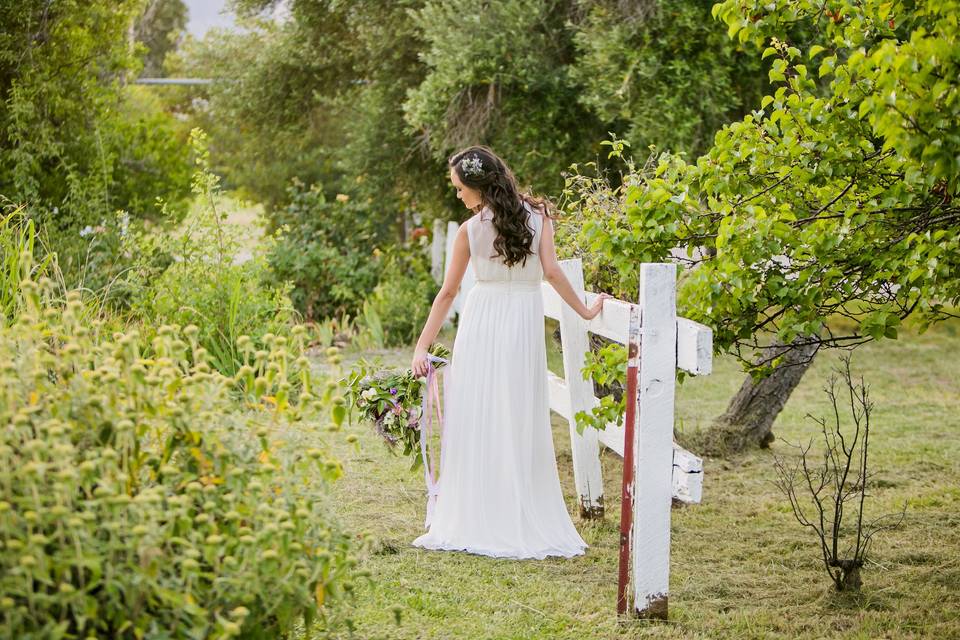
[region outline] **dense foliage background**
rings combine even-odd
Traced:
[[[583,257],[588,288],[634,299],[640,262],[673,261],[679,265],[678,311],[713,328],[715,351],[732,355],[751,374],[731,399],[695,450],[722,452],[772,441],[771,425],[820,349],[897,338],[912,321],[921,330],[956,315],[960,296],[960,118],[957,1],[875,0],[639,0],[396,0],[289,0],[279,20],[276,0],[233,0],[239,28],[190,37],[183,0],[25,0],[0,6],[0,400],[0,628],[12,637],[277,637],[354,629],[344,607],[363,572],[354,570],[366,536],[344,529],[326,500],[345,468],[333,453],[356,445],[354,433],[339,442],[344,413],[340,347],[369,351],[409,346],[418,336],[438,287],[428,257],[434,224],[467,216],[448,180],[446,158],[466,144],[489,144],[505,158],[525,188],[558,202],[557,244],[561,257]],[[612,390],[624,379],[624,350],[598,343],[586,369]],[[141,76],[184,76],[208,80],[209,84],[155,87],[136,83]],[[612,394],[586,423],[604,424],[624,413]]]
[[[121,267],[108,236],[119,231],[116,213],[120,209],[138,220],[158,217],[157,197],[164,199],[171,208],[183,212],[189,191],[190,169],[185,133],[152,95],[127,87],[143,66],[130,31],[144,4],[140,1],[51,2],[44,0],[5,3],[0,12],[3,35],[0,39],[0,194],[9,202],[27,205],[31,216],[42,223],[44,233],[60,255],[60,263],[68,280],[96,288],[103,287]],[[85,227],[102,228],[102,233],[79,235]],[[91,235],[100,235],[101,242],[95,244]]]
[[[464,145],[482,141],[505,156],[524,186],[559,200],[569,164],[593,159],[611,165],[597,155],[607,131],[622,136],[639,149],[651,144],[687,155],[705,150],[718,126],[742,115],[758,102],[766,85],[762,61],[739,50],[712,22],[709,2],[687,1],[669,4],[573,0],[507,0],[495,3],[407,1],[394,3],[299,0],[289,3],[290,19],[281,24],[256,19],[273,1],[243,0],[235,5],[249,20],[247,34],[219,33],[185,47],[167,62],[171,72],[215,77],[210,87],[179,91],[176,105],[211,132],[214,165],[234,184],[267,203],[274,226],[289,225],[288,241],[277,246],[273,261],[281,276],[297,282],[298,309],[315,317],[359,308],[336,299],[318,308],[312,301],[330,281],[324,271],[303,265],[296,246],[317,222],[306,217],[295,219],[288,204],[300,197],[287,186],[293,178],[322,189],[327,202],[344,193],[361,228],[370,223],[382,234],[377,243],[402,242],[412,226],[464,215],[448,183],[445,158]]]

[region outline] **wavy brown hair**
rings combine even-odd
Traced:
[[[488,205],[493,213],[493,224],[497,232],[497,237],[494,241],[494,249],[508,267],[518,263],[525,266],[526,258],[534,253],[531,246],[534,235],[533,230],[526,225],[526,213],[523,203],[528,203],[546,217],[552,218],[553,205],[548,199],[521,192],[513,173],[503,160],[489,147],[475,144],[448,157],[448,165],[454,169],[463,185],[480,191],[482,201],[477,210]],[[468,159],[468,168],[475,157],[480,160],[480,173],[472,170],[465,172],[461,160]]]

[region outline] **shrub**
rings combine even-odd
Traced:
[[[813,530],[820,542],[818,554],[837,591],[858,590],[862,587],[861,573],[874,537],[879,532],[899,526],[904,520],[907,504],[899,514],[886,514],[871,520],[864,520],[864,499],[869,495],[867,486],[875,474],[868,466],[868,449],[874,403],[870,398],[869,389],[862,376],[858,380],[851,371],[851,355],[843,354],[840,366],[834,369],[824,390],[831,402],[832,410],[827,417],[806,416],[819,425],[823,441],[823,452],[811,453],[814,437],[806,444],[788,444],[800,453],[791,460],[774,454],[774,464],[777,475],[775,483],[788,499],[795,519],[804,527]],[[843,425],[841,405],[849,405],[849,426]]]
[[[51,256],[46,256],[36,265],[33,260],[37,237],[34,221],[24,216],[22,208],[16,208],[8,213],[0,215],[0,284],[0,323],[7,325],[19,314],[21,301],[20,290],[21,279],[44,273],[51,262]]]
[[[388,346],[408,345],[416,340],[429,314],[434,296],[439,288],[430,272],[429,257],[419,245],[408,246],[398,245],[387,250],[381,279],[363,306],[363,322],[368,332]]]
[[[0,327],[0,381],[5,392],[0,397],[0,621],[3,637],[228,638],[276,638],[286,636],[294,626],[333,611],[329,606],[351,592],[354,560],[348,538],[334,527],[322,493],[301,481],[308,471],[324,482],[342,474],[342,466],[319,449],[307,449],[296,421],[319,406],[306,359],[301,356],[305,331],[294,331],[289,345],[273,340],[273,348],[234,380],[212,371],[199,343],[197,327],[161,327],[152,343],[153,358],[143,358],[145,344],[135,331],[104,336],[99,322],[84,323],[85,305],[76,291],[58,304],[52,286],[22,282],[23,312],[12,327]],[[288,367],[302,380],[303,390],[292,395],[285,386]],[[334,417],[338,425],[344,417],[341,399]]]
[[[308,187],[296,181],[289,188],[290,204],[274,214],[274,223],[281,233],[268,256],[275,282],[291,281],[294,287],[290,295],[296,309],[312,320],[348,313],[355,315],[362,305],[364,298],[377,283],[381,268],[378,246],[385,245],[388,230],[368,203],[360,203],[343,193],[331,202],[318,184]]]
[[[198,342],[209,354],[213,368],[231,377],[245,363],[237,345],[241,335],[251,336],[257,350],[266,346],[260,337],[267,334],[286,335],[296,315],[288,295],[290,287],[283,283],[267,284],[268,266],[264,256],[256,255],[246,262],[238,263],[236,259],[242,247],[238,231],[223,222],[218,177],[209,172],[205,136],[195,129],[192,139],[199,167],[194,177],[194,190],[198,197],[198,204],[185,220],[180,230],[162,233],[141,231],[131,233],[128,251],[135,256],[134,263],[123,285],[134,315],[144,323],[144,332],[151,333],[153,327],[165,324],[185,325],[194,324],[199,327]]]

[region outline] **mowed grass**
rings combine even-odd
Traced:
[[[360,563],[372,572],[373,584],[359,583],[351,615],[356,628],[353,637],[369,639],[688,638],[960,638],[960,336],[960,322],[940,325],[923,335],[905,334],[898,340],[866,345],[853,352],[853,371],[864,374],[876,404],[872,425],[870,466],[876,473],[866,506],[868,518],[908,507],[900,528],[879,534],[863,574],[864,586],[859,595],[836,595],[823,568],[815,535],[795,522],[786,498],[775,488],[771,450],[752,451],[729,459],[706,458],[703,504],[673,509],[669,623],[616,618],[615,607],[622,460],[607,450],[602,455],[607,515],[602,521],[573,520],[589,546],[584,557],[520,561],[414,548],[409,543],[424,531],[425,495],[422,472],[410,473],[407,460],[391,456],[368,424],[356,424],[348,428],[359,436],[360,451],[343,444],[335,452],[345,464],[345,476],[336,484],[334,499],[345,526],[374,535],[373,550]],[[703,428],[721,412],[744,378],[734,361],[719,358],[710,377],[688,378],[677,391],[677,432]],[[830,405],[822,389],[832,368],[839,363],[837,352],[822,352],[774,425],[775,435],[796,443],[820,434],[806,414],[827,415]],[[562,484],[570,514],[576,514],[568,425],[554,414],[553,433]],[[408,367],[410,350],[382,351],[385,364]],[[448,328],[439,339],[452,347],[454,332]],[[792,450],[778,439],[772,451],[787,454]],[[551,351],[550,368],[557,371],[559,358]],[[402,608],[399,625],[391,608]],[[375,354],[347,354],[346,365],[358,356]]]

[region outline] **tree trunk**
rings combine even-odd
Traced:
[[[592,381],[595,396],[599,399],[612,395],[614,402],[620,402],[624,392],[624,387],[620,382],[615,380],[606,385],[601,385],[595,380]],[[603,347],[615,341],[596,334],[588,333],[590,351],[595,354]],[[556,343],[558,351],[562,352],[562,344],[559,326],[553,332],[552,336]]]
[[[756,381],[748,376],[735,396],[731,400],[725,413],[715,420],[699,445],[705,453],[717,455],[740,451],[751,446],[767,447],[773,440],[772,425],[816,355],[819,344],[796,345],[810,338],[802,335],[789,345],[778,343],[764,349],[762,359],[766,359],[782,354],[784,358],[768,377]]]
[[[860,571],[863,564],[861,560],[853,559],[839,560],[829,562],[830,566],[836,567],[840,570],[836,573],[831,572],[834,582],[837,591],[859,591],[862,586],[862,582]]]

